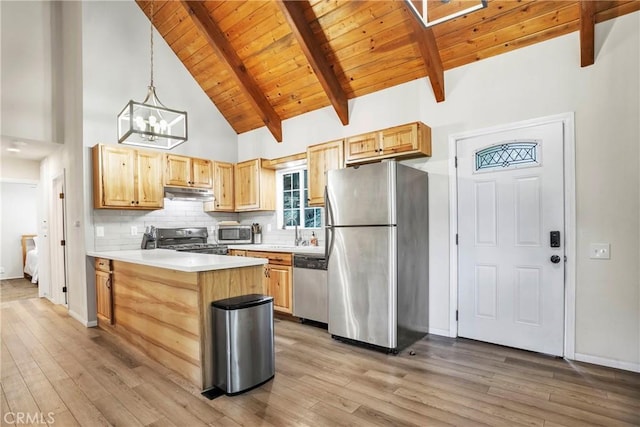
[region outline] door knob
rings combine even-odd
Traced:
[[[550,257],[550,261],[555,264],[559,263],[561,261],[561,257],[558,255],[553,255]]]

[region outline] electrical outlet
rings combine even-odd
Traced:
[[[590,246],[590,259],[610,259],[610,243],[592,243]]]
[[[104,237],[104,227],[102,226],[97,226],[95,230],[96,232],[96,237]]]
[[[268,232],[272,231],[272,227],[271,223],[268,223],[267,226],[267,230]]]
[[[137,226],[131,226],[130,231],[131,231],[131,235],[134,236],[138,234]]]
[[[0,267],[0,274],[4,274],[5,273],[5,269],[4,267]]]

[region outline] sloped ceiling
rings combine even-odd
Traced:
[[[573,1],[489,0],[486,8],[428,28],[422,26],[404,1],[303,0],[299,1],[171,1],[153,0],[154,26],[238,134],[267,125],[277,142],[282,140],[281,121],[327,106],[333,106],[338,119],[345,125],[349,121],[347,100],[427,76],[436,101],[446,101],[446,82],[444,71],[576,31],[580,32],[580,62],[575,67],[592,65],[594,59],[593,33],[595,23],[640,10],[640,1],[631,0],[607,1]],[[146,15],[150,17],[151,1],[136,0]],[[465,4],[473,0],[463,0],[451,3]]]

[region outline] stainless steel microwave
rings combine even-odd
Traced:
[[[225,244],[248,244],[252,243],[252,230],[251,225],[219,225],[217,233],[217,239],[218,243]]]

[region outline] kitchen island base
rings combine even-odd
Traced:
[[[212,301],[248,294],[264,294],[261,265],[195,272],[188,272],[143,265],[114,260],[112,265],[113,283],[113,324],[99,322],[99,327],[123,338],[158,362],[180,374],[203,390],[212,387],[213,354],[210,305]]]

